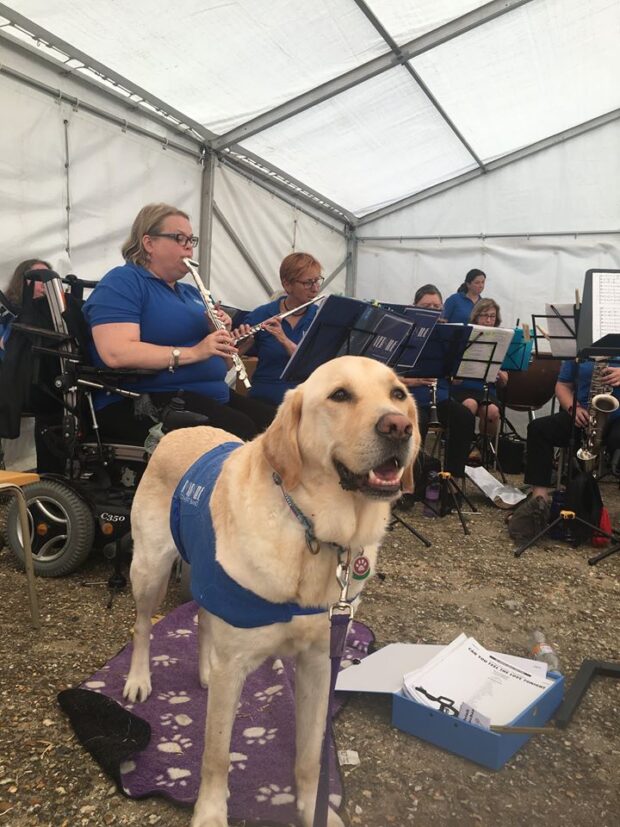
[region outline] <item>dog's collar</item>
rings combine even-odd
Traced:
[[[304,514],[284,488],[282,478],[275,470],[272,474],[273,481],[281,490],[284,498],[292,513],[304,528],[306,544],[310,552],[315,555],[319,553],[322,543],[335,549],[339,555],[347,555],[351,550],[335,542],[318,540],[314,532],[314,527],[312,521],[307,517]]]

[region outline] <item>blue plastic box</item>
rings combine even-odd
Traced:
[[[533,735],[527,734],[504,734],[493,732],[455,718],[409,699],[399,692],[393,695],[392,724],[403,731],[416,736],[493,770],[500,769]],[[564,690],[564,677],[558,673],[548,673],[555,681],[540,698],[512,722],[511,726],[544,726],[561,703]]]

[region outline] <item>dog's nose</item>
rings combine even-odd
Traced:
[[[376,425],[376,429],[379,434],[395,441],[401,441],[408,440],[412,434],[412,424],[406,416],[400,413],[389,413],[382,416],[378,421]]]

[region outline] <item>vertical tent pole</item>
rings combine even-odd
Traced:
[[[346,228],[347,250],[346,268],[345,291],[345,295],[354,297],[356,293],[357,279],[357,265],[358,245],[356,231],[355,227],[350,225]]]
[[[205,149],[201,185],[200,208],[199,251],[200,273],[206,287],[210,285],[212,247],[214,202],[215,153]]]

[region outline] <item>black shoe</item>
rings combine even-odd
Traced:
[[[395,502],[395,507],[403,511],[409,511],[413,510],[415,504],[417,499],[415,495],[409,493],[405,493]]]

